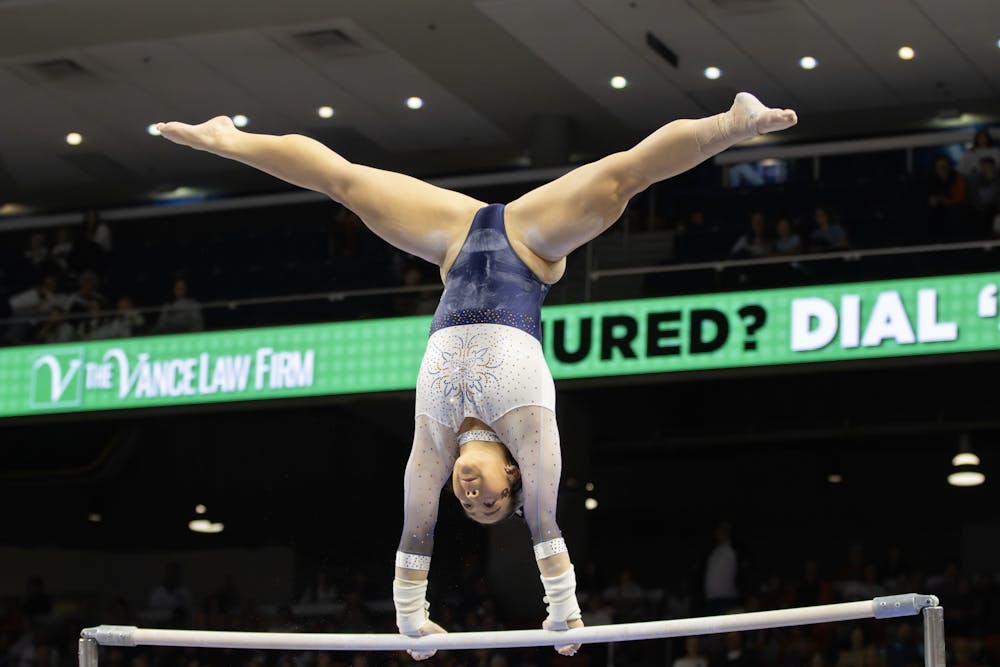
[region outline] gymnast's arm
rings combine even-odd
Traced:
[[[509,412],[492,425],[517,461],[522,483],[522,513],[531,535],[534,553],[544,590],[547,615],[542,627],[558,631],[583,625],[576,593],[575,571],[556,519],[559,483],[561,472],[561,449],[555,414],[551,410],[537,407],[522,407]],[[576,645],[558,645],[556,650],[565,655],[572,655],[580,647]]]
[[[454,463],[453,454],[443,454],[433,439],[433,427],[418,423],[413,445],[404,475],[404,525],[396,557],[393,587],[393,597],[399,631],[409,636],[419,636],[446,631],[429,619],[426,597],[431,557],[433,549],[433,536],[438,514],[441,489],[449,477]],[[434,652],[423,654],[410,652],[414,658],[420,660],[432,656]]]

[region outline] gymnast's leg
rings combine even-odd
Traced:
[[[244,132],[236,128],[228,117],[220,116],[199,125],[191,125],[175,122],[161,123],[157,126],[164,137],[177,143],[244,163],[297,186],[323,193],[354,211],[373,232],[394,246],[440,266],[453,246],[461,244],[475,212],[485,204],[468,196],[438,187],[408,176],[352,163],[317,141],[300,135],[274,136]]]
[[[509,204],[506,209],[507,232],[516,236],[536,255],[550,262],[558,261],[605,230],[618,219],[631,198],[654,183],[686,171],[738,142],[760,134],[786,129],[798,122],[794,111],[767,108],[749,93],[739,93],[729,111],[706,118],[676,120],[659,129],[632,148],[576,169],[552,182],[535,189]]]

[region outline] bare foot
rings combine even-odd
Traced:
[[[221,154],[224,148],[227,138],[238,131],[229,117],[225,116],[219,116],[198,125],[193,125],[177,122],[158,123],[156,127],[164,137],[175,143],[196,149]]]
[[[752,136],[783,130],[797,124],[797,115],[792,109],[779,109],[767,107],[751,94],[746,92],[741,92],[736,95],[731,111],[733,126],[742,130]]]

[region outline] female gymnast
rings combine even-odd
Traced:
[[[414,440],[404,476],[404,526],[396,557],[393,593],[399,632],[413,637],[446,631],[429,619],[426,592],[440,493],[447,481],[468,517],[481,523],[495,523],[521,508],[529,529],[548,607],[543,627],[558,630],[582,626],[573,565],[555,519],[561,462],[554,387],[540,344],[540,308],[549,289],[563,274],[568,254],[604,231],[619,218],[629,200],[652,184],[685,171],[738,142],[760,134],[785,129],[798,122],[793,110],[767,108],[749,93],[739,93],[729,111],[705,118],[674,120],[631,148],[578,168],[504,205],[486,203],[400,174],[351,163],[322,144],[300,135],[270,136],[238,131],[228,117],[218,117],[196,126],[175,122],[158,124],[161,135],[174,142],[247,164],[292,184],[325,194],[356,213],[369,229],[395,247],[438,265],[444,288],[417,380]],[[574,655],[579,645],[556,646],[561,654]],[[433,652],[410,654],[417,659],[429,658]]]

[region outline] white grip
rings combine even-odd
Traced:
[[[412,636],[420,636],[419,628],[429,619],[429,604],[426,600],[426,595],[428,584],[427,580],[420,582],[404,580],[397,577],[393,582],[393,600],[395,605],[397,626],[401,634]]]
[[[554,577],[540,576],[545,592],[543,600],[547,605],[548,617],[543,625],[544,629],[557,630],[564,630],[568,628],[567,621],[581,619],[581,612],[576,596],[576,585],[575,570],[572,564],[567,571]]]

